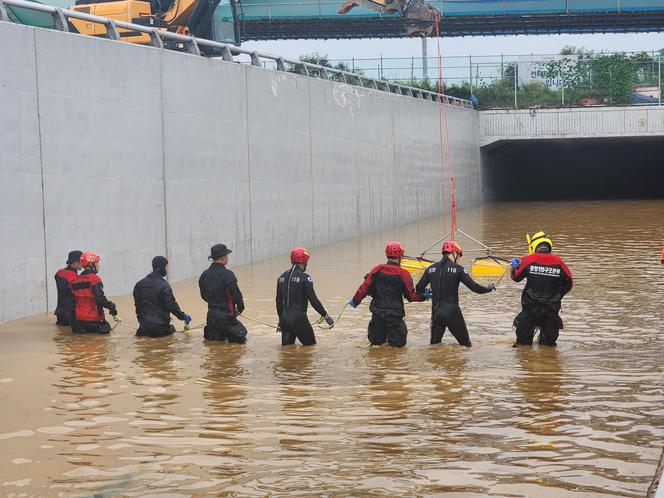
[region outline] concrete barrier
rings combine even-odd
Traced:
[[[2,213],[0,263],[3,278],[0,287],[0,322],[55,308],[54,274],[71,249],[94,250],[102,256],[102,274],[108,294],[124,294],[148,271],[151,256],[163,253],[170,258],[173,281],[197,275],[205,266],[210,245],[221,240],[234,249],[234,264],[246,263],[286,252],[295,244],[313,246],[434,216],[440,212],[439,104],[405,96],[168,51],[0,22],[0,45],[12,48],[0,52],[0,207]],[[482,202],[478,118],[476,111],[447,106],[452,161],[460,206]]]

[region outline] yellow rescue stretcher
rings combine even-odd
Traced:
[[[476,257],[472,262],[471,267],[471,275],[475,278],[500,278],[509,268],[510,262],[503,258],[492,256]],[[434,262],[425,258],[403,256],[401,263],[401,267],[412,273],[416,274],[421,273]]]

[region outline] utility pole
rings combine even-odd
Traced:
[[[427,48],[427,38],[423,36],[422,39],[422,75],[425,80],[428,79],[428,71]]]
[[[473,80],[472,59],[472,55],[469,55],[469,76],[470,92],[471,96],[473,93]]]

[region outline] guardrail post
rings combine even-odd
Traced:
[[[108,19],[106,23],[105,22],[105,27],[107,32],[106,34],[106,38],[113,40],[119,41],[121,38],[118,31],[117,27],[113,19]]]
[[[193,55],[201,56],[201,54],[200,49],[196,40],[195,37],[191,37],[191,39],[186,43],[188,52],[189,53]]]
[[[251,65],[253,66],[260,67],[260,61],[258,56],[256,52],[252,52],[250,55],[251,61]]]
[[[278,58],[274,61],[276,62],[276,66],[278,71],[286,71],[285,65],[283,59],[284,58]]]
[[[150,45],[157,48],[164,49],[163,41],[159,35],[158,31],[159,30],[155,29],[149,32],[150,40]]]
[[[54,26],[57,30],[65,32],[69,32],[69,26],[67,21],[61,9],[57,8],[53,13]]]
[[[306,65],[307,64],[300,64],[300,74],[307,76],[309,76],[309,71]]]
[[[8,15],[7,11],[3,2],[0,0],[0,21],[11,22]]]

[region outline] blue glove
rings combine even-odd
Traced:
[[[510,265],[513,269],[514,268],[518,267],[521,263],[521,259],[519,258],[514,258],[510,261]]]
[[[356,309],[358,305],[359,304],[355,302],[353,298],[351,298],[348,302],[347,304],[351,306],[352,308]]]
[[[425,289],[425,290],[421,295],[427,299],[430,299],[432,296],[432,290],[430,289]]]
[[[191,316],[185,313],[184,316],[184,320],[185,324],[189,324],[192,320]]]

